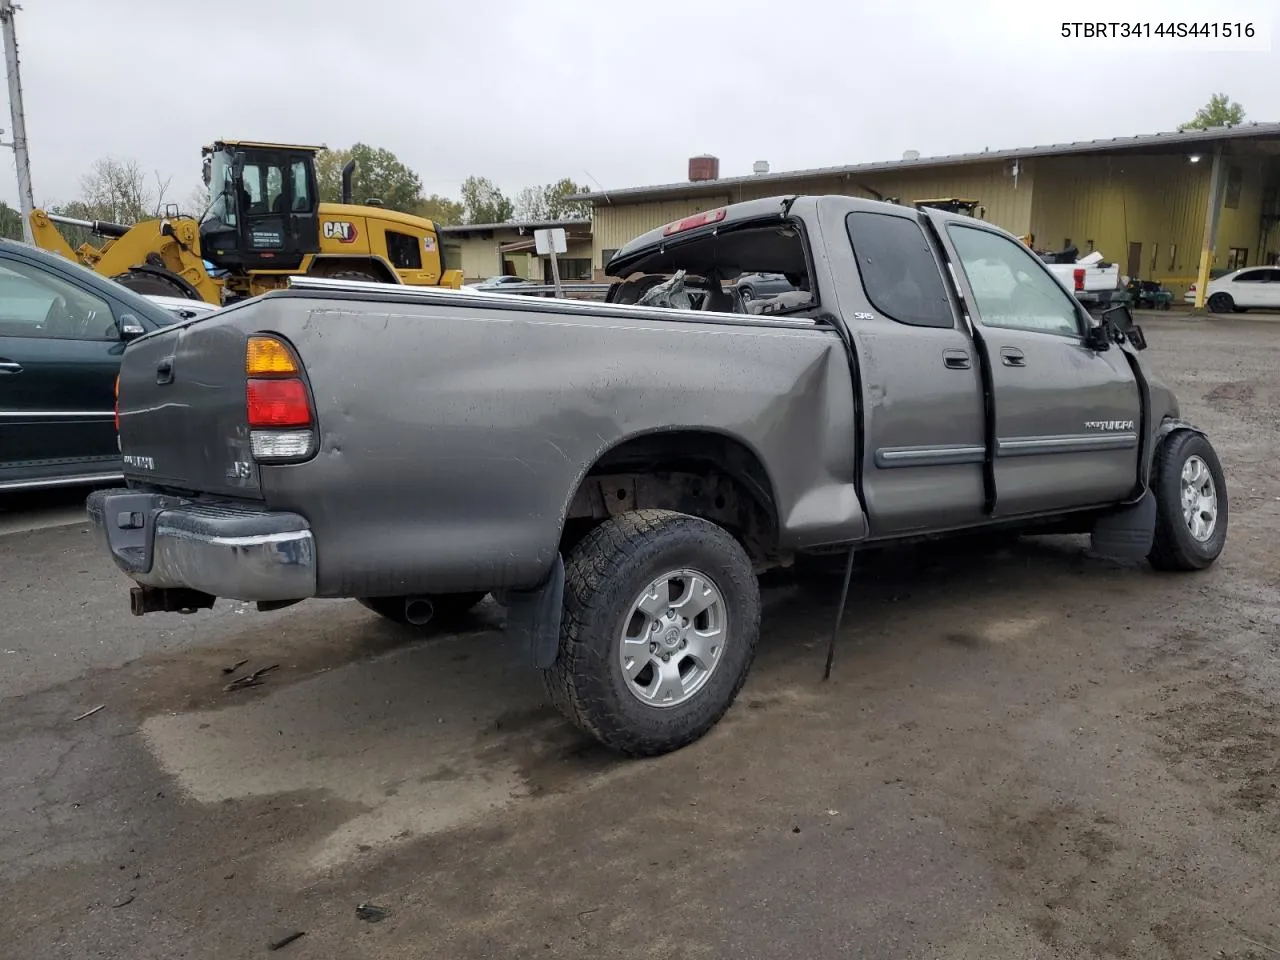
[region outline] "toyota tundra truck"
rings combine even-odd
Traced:
[[[134,613],[198,611],[225,597],[274,609],[311,598],[351,598],[401,624],[449,620],[492,594],[557,706],[584,731],[623,753],[651,756],[683,747],[711,729],[735,700],[752,664],[761,615],[758,573],[904,541],[978,532],[1089,534],[1099,555],[1143,559],[1161,571],[1200,571],[1218,558],[1227,534],[1228,494],[1219,457],[1143,359],[1144,336],[1124,306],[1096,317],[1012,234],[962,215],[842,196],[787,196],[743,202],[690,216],[635,238],[610,259],[607,303],[295,278],[293,286],[136,339],[124,353],[117,394],[126,486],[92,494],[87,507],[106,554],[130,577]],[[793,289],[766,300],[741,301],[725,289],[748,273],[784,274]]]

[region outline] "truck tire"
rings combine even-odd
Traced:
[[[754,297],[754,290],[751,286],[740,287],[738,291],[740,298],[744,304],[749,303]]]
[[[326,275],[325,276],[329,279],[376,283],[382,283],[386,282],[383,277],[372,272],[367,272],[359,270],[345,270]]]
[[[598,525],[576,545],[567,557],[563,620],[557,660],[543,675],[552,701],[572,722],[610,748],[635,756],[652,756],[674,751],[700,738],[720,720],[740,691],[753,660],[760,622],[760,594],[749,556],[725,529],[700,518],[665,510],[640,510],[618,515]]]
[[[433,609],[431,619],[425,626],[455,622],[471,610],[485,598],[486,594],[482,592],[468,592],[466,593],[437,595],[430,597]],[[359,598],[358,602],[366,608],[395,623],[407,626],[412,626],[405,614],[405,596]]]
[[[1153,482],[1157,511],[1154,541],[1147,560],[1157,570],[1186,571],[1205,569],[1215,561],[1224,547],[1228,520],[1228,499],[1223,471],[1212,445],[1200,434],[1184,430],[1173,433],[1165,441],[1157,454]]]

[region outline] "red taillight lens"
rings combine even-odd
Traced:
[[[297,379],[249,379],[246,386],[247,420],[250,428],[282,428],[311,426],[311,411],[306,389],[302,381]]]
[[[1074,287],[1076,291],[1083,291],[1085,288],[1085,269],[1075,269],[1073,273],[1074,281]]]
[[[663,232],[664,236],[669,236],[681,232],[721,221],[725,218],[727,212],[726,208],[719,208],[714,210],[700,213],[666,225]]]

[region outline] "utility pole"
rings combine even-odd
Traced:
[[[3,30],[3,34],[12,125],[13,139],[11,143],[2,145],[13,147],[15,155],[20,207],[24,239],[28,244],[34,243],[30,219],[34,206],[20,76],[19,61],[14,16],[17,9],[11,0],[0,0],[0,26]]]

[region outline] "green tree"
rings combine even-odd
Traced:
[[[513,218],[514,204],[498,187],[486,178],[471,176],[464,181],[461,190],[461,195],[465,221],[470,224],[507,222]]]
[[[322,151],[317,158],[317,174],[321,201],[337,202],[341,201],[341,170],[349,160],[354,159],[357,165],[353,181],[353,201],[360,204],[372,198],[379,199],[386,208],[413,214],[421,202],[422,183],[420,177],[389,150],[357,142],[351,148]]]
[[[1180,131],[1199,130],[1226,125],[1236,125],[1244,121],[1245,111],[1241,104],[1230,100],[1226,93],[1217,93],[1212,96],[1207,104],[1199,109],[1193,119],[1178,126]]]
[[[6,203],[0,200],[0,237],[12,240],[23,241],[23,225],[20,211],[11,207]]]
[[[433,222],[438,225],[454,225],[462,223],[465,212],[463,204],[439,195],[433,194],[420,201],[418,205],[412,212]]]
[[[567,177],[554,183],[524,188],[517,195],[514,207],[516,219],[528,221],[538,221],[572,219],[588,219],[592,213],[589,201],[573,201],[570,197],[587,191],[586,187],[580,186]]]

